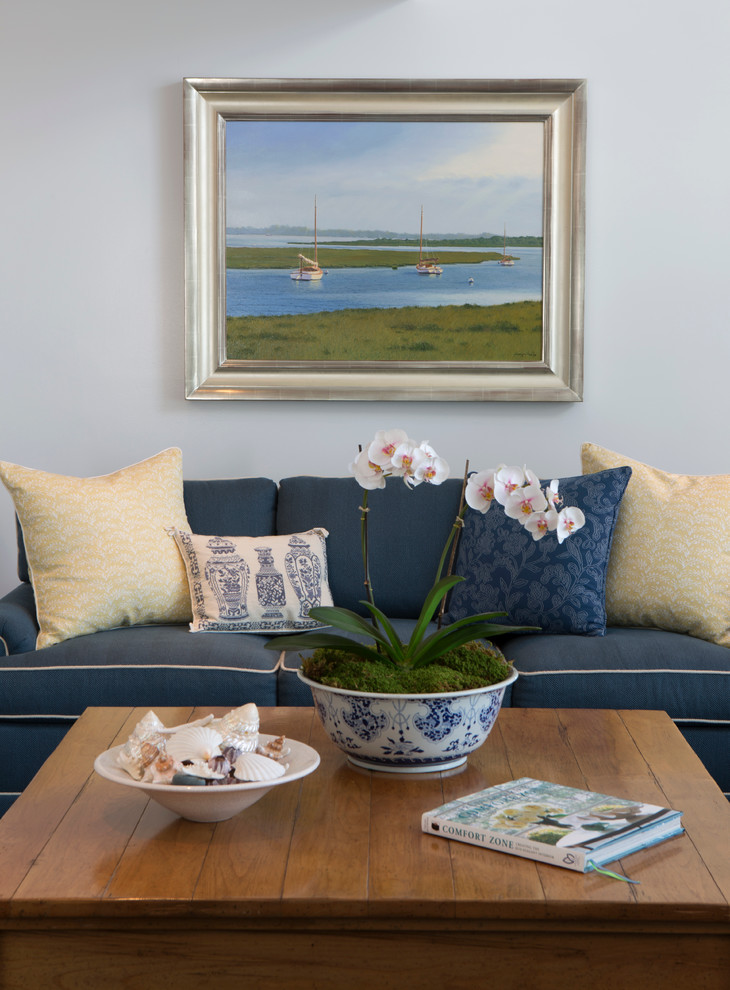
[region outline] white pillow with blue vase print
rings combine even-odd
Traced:
[[[172,531],[187,570],[193,616],[191,632],[225,632],[274,634],[321,628],[323,624],[309,617],[309,610],[314,607],[333,604],[327,576],[326,539],[328,532],[323,529],[314,529],[303,533],[256,537],[199,535],[177,530]]]
[[[604,635],[606,627],[606,575],[613,532],[621,501],[631,475],[631,468],[621,467],[589,475],[560,479],[558,491],[565,504],[579,507],[585,515],[585,526],[560,545],[552,532],[537,542],[518,522],[507,517],[497,504],[486,513],[467,511],[459,544],[454,572],[467,580],[454,587],[445,618],[447,623],[481,612],[506,612],[505,623],[535,626],[547,633]]]

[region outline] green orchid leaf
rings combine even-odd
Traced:
[[[310,609],[309,616],[323,623],[348,632],[366,636],[385,646],[389,646],[389,641],[385,634],[372,622],[352,611],[341,607],[329,606],[321,606]]]
[[[400,664],[403,662],[405,656],[403,644],[394,627],[386,615],[374,605],[368,602],[363,602],[371,612],[382,627],[390,642],[389,646],[383,645],[383,649],[387,650],[393,659]]]
[[[406,655],[411,656],[421,641],[436,610],[445,594],[453,587],[464,580],[461,576],[452,575],[440,579],[433,587],[426,598],[408,644]]]
[[[371,647],[343,636],[339,636],[335,634],[312,632],[313,633],[295,634],[288,636],[280,636],[270,640],[265,644],[265,648],[281,650],[312,650],[323,648],[342,650],[372,661],[382,661],[388,659]]]
[[[481,613],[473,614],[449,624],[445,629],[450,630],[473,624],[477,622],[492,622],[497,618],[501,618],[507,616],[508,612],[493,612],[491,613]]]
[[[455,649],[471,641],[481,639],[490,639],[498,635],[531,630],[534,627],[514,626],[509,626],[487,622],[476,622],[462,625],[457,630],[450,626],[437,631],[427,638],[410,658],[410,663],[413,668],[418,668],[426,666],[451,649]]]

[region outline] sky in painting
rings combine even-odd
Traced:
[[[226,124],[226,226],[267,227],[271,225],[313,226],[313,198],[317,197],[319,229],[384,230],[418,234],[421,206],[424,206],[424,233],[501,233],[505,224],[512,235],[542,235],[543,124],[539,123],[348,121],[234,121]]]

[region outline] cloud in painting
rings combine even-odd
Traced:
[[[533,123],[353,121],[286,122],[258,121],[229,123],[226,130],[227,226],[312,225],[314,199],[317,195],[320,227],[417,233],[422,204],[427,232],[475,234],[500,231],[505,223],[513,234],[539,234],[542,230],[542,124]]]

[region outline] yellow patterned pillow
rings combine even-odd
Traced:
[[[606,607],[609,624],[654,627],[685,633],[725,646],[730,646],[730,475],[692,476],[667,473],[588,442],[582,446],[582,465],[584,475],[626,464],[632,468],[632,475],[624,496],[615,529],[607,574]]]
[[[181,450],[172,447],[149,459],[106,476],[86,478],[60,476],[0,461],[0,477],[12,496],[22,528],[39,622],[38,649],[81,635],[126,625],[165,622],[185,622],[191,619],[190,597],[185,569],[176,546],[166,531],[166,527],[188,527],[183,497]]]

